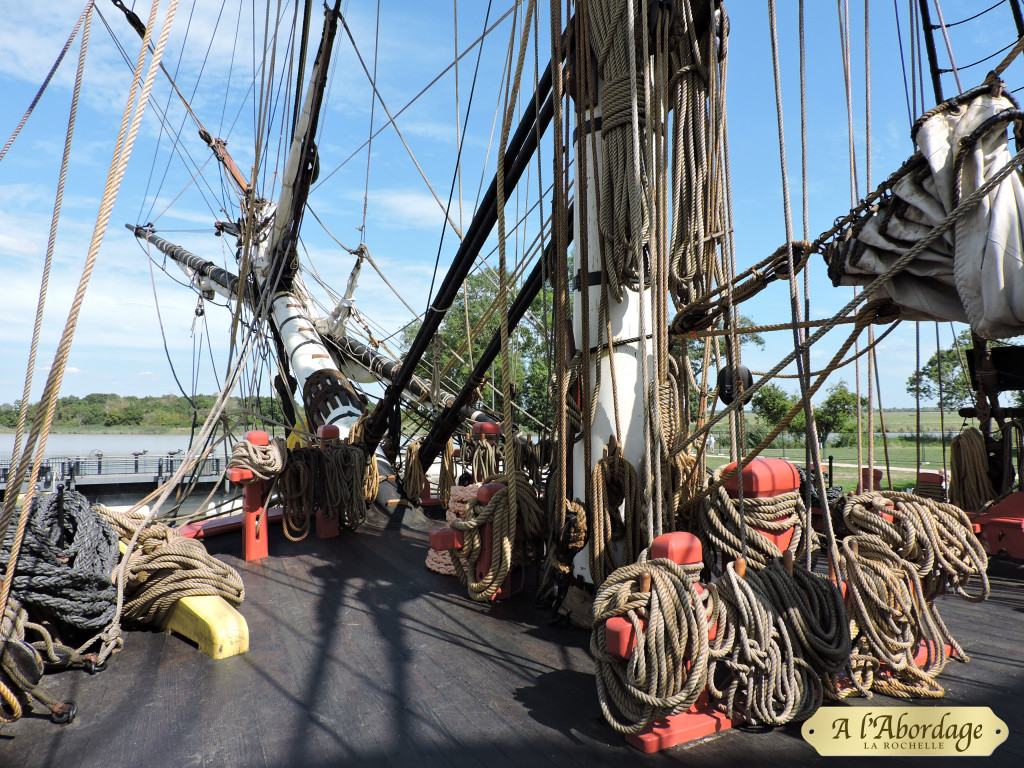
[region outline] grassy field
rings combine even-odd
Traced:
[[[829,446],[829,450],[822,457],[822,463],[827,471],[829,455],[833,458],[832,483],[841,486],[847,491],[855,489],[858,481],[857,448],[840,448]],[[916,449],[912,447],[889,447],[889,468],[893,489],[902,490],[914,485],[916,480]],[[943,467],[942,446],[935,444],[927,446],[921,445],[927,451],[922,456],[921,471],[939,472]],[[795,449],[766,449],[761,456],[785,458],[799,465],[803,464],[805,456],[802,446]],[[882,488],[888,488],[888,482],[885,475],[886,467],[885,457],[879,440],[875,457],[875,467],[883,471]],[[708,467],[713,469],[730,461],[727,454],[708,456]],[[867,465],[866,448],[863,466]],[[948,444],[946,453],[948,469]]]

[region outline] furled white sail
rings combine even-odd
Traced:
[[[958,203],[980,187],[1012,159],[1015,153],[1008,145],[1008,128],[1024,117],[1010,97],[985,85],[934,109],[915,125],[914,140],[919,150],[892,188],[892,192],[825,249],[830,275],[835,285],[866,285],[889,268],[954,210]],[[960,221],[913,261],[881,287],[902,310],[903,318],[967,322],[977,334],[993,340],[1024,334],[1024,231],[1024,185],[1019,171],[1010,173]]]

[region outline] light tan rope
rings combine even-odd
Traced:
[[[988,455],[983,434],[976,428],[971,427],[953,438],[950,449],[950,464],[951,474],[949,488],[949,498],[952,503],[963,510],[978,511],[988,502],[996,498],[997,492],[993,486],[988,474]]]
[[[270,480],[277,477],[283,470],[287,461],[288,453],[286,441],[282,438],[272,438],[267,446],[256,445],[246,440],[239,441],[233,445],[232,455],[227,464],[228,469],[237,468],[249,470],[253,475],[252,479],[239,481],[243,484]]]
[[[494,495],[486,506],[470,501],[465,520],[455,519],[449,522],[452,528],[464,531],[464,541],[461,553],[467,566],[461,569],[459,560],[453,560],[460,579],[466,585],[471,599],[483,602],[489,601],[502,586],[512,565],[513,544],[518,526],[522,526],[524,538],[534,541],[542,536],[544,516],[536,494],[524,477],[518,482],[508,484]],[[482,533],[483,527],[486,522],[492,522],[491,541],[491,562],[489,571],[476,581],[475,567],[483,548]],[[506,475],[489,480],[507,482]],[[519,497],[514,501],[509,497],[514,493]]]
[[[100,205],[99,211],[77,291],[41,398],[42,407],[38,407],[25,450],[14,477],[19,484],[25,473],[30,446],[37,445],[36,456],[29,479],[29,489],[24,502],[25,513],[21,517],[12,547],[10,562],[15,563],[22,543],[27,516],[45,447],[79,314],[98,253],[150,94],[177,7],[177,0],[170,0],[158,43],[150,60],[150,65],[144,80],[141,76],[148,45],[156,20],[159,2],[153,4],[147,29],[140,51]],[[116,644],[117,628],[112,626],[103,636],[105,645],[100,654],[100,662],[104,661]],[[14,494],[10,494],[0,515],[0,530],[5,530],[13,514]],[[0,609],[7,605],[11,580],[6,580],[0,592]]]
[[[187,538],[174,529],[159,523],[148,523],[144,514],[117,511],[97,504],[92,508],[113,526],[124,544],[135,538],[138,543],[127,561],[125,593],[127,599],[121,613],[123,620],[161,625],[170,611],[180,599],[190,596],[217,595],[236,606],[244,600],[244,585],[236,570],[208,554],[200,541]]]
[[[710,592],[699,593],[696,586],[699,566],[681,566],[664,559],[648,560],[649,553],[645,551],[638,562],[616,570],[599,586],[593,607],[594,619],[590,649],[594,658],[598,698],[606,721],[620,733],[637,733],[654,720],[683,712],[695,703],[707,683],[709,654],[708,636]],[[618,659],[607,652],[606,620],[623,615],[631,624],[638,641],[629,660]],[[641,576],[645,573],[650,575],[650,592],[641,592]],[[646,628],[640,623],[646,619]]]
[[[1,162],[28,120],[64,58],[84,22],[87,26],[91,19],[91,14],[94,4],[94,0],[89,0],[86,4],[65,44],[23,116],[0,152],[0,160]]]
[[[702,541],[706,564],[717,574],[727,561],[742,556],[746,557],[751,570],[762,570],[774,560],[782,557],[782,553],[773,541],[765,536],[753,535],[752,528],[774,534],[779,534],[792,529],[793,533],[788,548],[798,561],[805,556],[810,541],[813,550],[814,533],[804,532],[804,502],[798,490],[771,497],[744,499],[742,512],[720,482],[727,469],[724,465],[714,472],[714,493],[705,498],[699,513],[699,535]],[[743,538],[743,527],[747,528],[745,552]]]

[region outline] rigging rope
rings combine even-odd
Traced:
[[[20,553],[12,569],[10,561],[15,529],[10,529],[0,545],[0,565],[11,587],[11,593],[25,609],[44,617],[60,630],[60,635],[78,640],[81,633],[102,629],[115,617],[116,591],[109,578],[118,561],[117,537],[113,530],[90,507],[86,498],[74,490],[61,493],[47,494],[33,500],[26,516],[28,521]]]
[[[993,486],[988,474],[988,455],[983,434],[977,428],[971,427],[953,438],[950,449],[950,457],[951,473],[949,487],[949,496],[951,503],[964,510],[975,512],[981,510],[986,503],[996,498],[997,492]]]
[[[464,531],[464,540],[460,554],[465,561],[464,568],[459,558],[453,559],[460,581],[467,586],[470,598],[483,602],[489,601],[502,586],[512,565],[513,547],[517,529],[521,527],[524,540],[538,540],[543,534],[544,515],[535,492],[524,477],[511,484],[507,473],[488,481],[506,483],[505,487],[497,491],[485,506],[474,500],[469,502],[464,520],[454,519],[450,521],[450,527]],[[484,526],[488,522],[492,523],[491,536],[491,568],[476,582],[475,568],[483,547],[482,537]],[[510,498],[515,492],[517,499]]]
[[[763,535],[747,535],[744,543],[744,529],[754,529],[777,535],[792,529],[793,535],[787,548],[798,558],[805,558],[807,548],[816,549],[814,531],[804,531],[804,502],[799,490],[765,498],[745,498],[741,508],[729,495],[721,481],[727,466],[723,466],[714,471],[714,493],[705,498],[698,514],[698,534],[702,542],[706,565],[715,573],[729,560],[744,556],[752,570],[760,570],[769,566],[774,559],[782,557],[782,553],[774,541]],[[722,565],[717,564],[720,556]]]
[[[126,598],[121,615],[122,619],[131,622],[162,625],[175,604],[184,597],[210,595],[220,596],[234,606],[244,601],[244,585],[237,571],[209,554],[200,541],[188,538],[167,525],[148,521],[143,513],[117,510],[101,505],[94,505],[93,510],[115,529],[121,541],[126,544],[134,538],[139,543],[127,559],[125,593]]]

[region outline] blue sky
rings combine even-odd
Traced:
[[[96,391],[143,395],[178,393],[168,356],[185,391],[214,392],[211,357],[219,374],[224,370],[228,312],[208,304],[202,318],[195,317],[197,299],[174,266],[152,265],[123,224],[154,222],[163,236],[233,270],[233,244],[212,235],[212,221],[236,214],[204,146],[163,79],[157,83],[85,302],[62,393],[80,395]],[[349,39],[340,29],[320,141],[322,180],[311,199],[312,209],[342,243],[358,245],[366,195],[365,244],[405,300],[420,312],[426,306],[444,216],[396,133],[389,128],[373,141],[368,194],[366,149],[326,179],[369,136],[372,94]],[[0,403],[20,398],[78,48],[76,43],[0,169],[0,324]],[[728,97],[738,267],[763,259],[784,241],[778,141],[766,3],[735,0],[727,5],[731,20]],[[131,74],[101,20],[95,17],[49,297],[33,395],[39,394],[80,273]],[[246,176],[254,158],[253,19],[245,17],[249,3],[182,0],[164,61],[213,135],[222,136]],[[835,2],[807,0],[809,202],[811,239],[850,209],[847,117]],[[394,114],[455,58],[451,4],[383,1],[376,60],[378,89]],[[84,3],[56,0],[44,5],[11,3],[0,31],[0,135],[6,140],[70,32]],[[892,3],[871,2],[873,186],[890,173],[913,151]],[[500,124],[492,129],[511,23],[506,19],[485,44],[462,156],[461,212],[457,188],[452,217],[468,225],[482,176],[492,175]],[[396,121],[439,198],[447,201],[459,133],[453,69]],[[799,95],[796,2],[778,2],[787,149],[795,234],[801,236]],[[914,405],[904,386],[914,367],[914,324],[906,324],[878,347],[884,404],[894,408]],[[1016,38],[1007,4],[992,13],[995,24],[966,23],[949,31],[958,63],[969,63],[1002,48]],[[304,223],[305,258],[334,290],[342,291],[353,261],[309,214]],[[357,305],[385,336],[411,320],[411,314],[372,271],[365,267],[356,294]],[[858,1],[850,4],[855,139],[860,189],[864,196],[864,5]],[[823,319],[848,302],[851,289],[832,287],[820,258],[812,261],[811,316]],[[376,3],[348,2],[346,17],[367,66],[373,70]],[[741,308],[759,324],[788,319],[788,292],[778,284]],[[793,347],[786,332],[770,335],[766,351],[744,350],[744,363],[765,370]],[[459,49],[481,34],[486,3],[459,3]],[[133,58],[139,41],[108,0],[97,6]],[[475,49],[459,63],[459,114],[464,119],[476,58]],[[509,216],[528,209],[538,197],[535,170],[510,205]],[[980,11],[977,3],[945,0],[941,7],[948,23]],[[160,127],[154,106],[167,110],[167,124],[181,135],[183,162]],[[824,364],[841,341],[836,333],[812,350],[812,366]],[[449,230],[439,251],[442,274],[459,242]],[[983,80],[987,64],[962,73],[965,89]],[[923,326],[923,359],[934,351],[934,325]],[[541,184],[550,184],[550,147],[544,147]],[[517,252],[536,230],[536,213],[516,244]],[[1010,89],[1021,86],[1019,62],[1006,75]],[[539,64],[545,63],[549,35],[542,25]],[[492,21],[511,7],[511,0],[493,3]],[[378,102],[372,113],[375,128],[387,119]],[[208,182],[189,184],[199,166]],[[833,375],[853,384],[853,368]],[[907,2],[898,0],[905,37]],[[275,143],[265,149],[274,160],[283,149]],[[940,328],[944,345],[953,334],[948,324]],[[290,22],[293,4],[285,2],[282,15]],[[264,175],[264,189],[273,190],[273,176]],[[946,96],[957,87],[947,74]],[[317,289],[328,311],[334,304]],[[530,50],[526,71],[536,66]],[[262,38],[263,17],[254,22]]]

